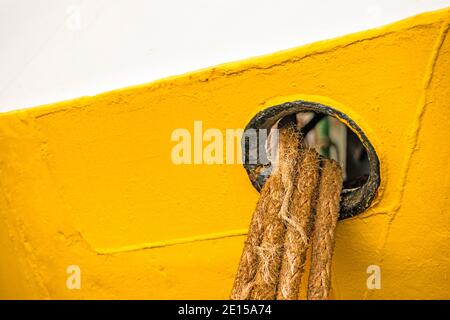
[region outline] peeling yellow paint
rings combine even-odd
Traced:
[[[333,271],[333,298],[450,298],[450,233],[448,160],[450,147],[446,140],[447,126],[450,120],[450,80],[448,76],[450,65],[449,8],[421,15],[384,27],[244,61],[231,63],[139,86],[45,106],[1,114],[0,122],[0,298],[228,298],[251,214],[258,197],[241,165],[173,165],[170,158],[172,130],[192,127],[194,120],[202,120],[205,127],[224,129],[243,128],[256,113],[274,104],[301,99],[327,104],[347,114],[360,126],[374,146],[381,162],[381,185],[374,203],[364,214],[339,223]],[[66,289],[66,267],[77,264],[81,271],[81,290]],[[371,290],[366,287],[367,269],[371,264],[381,267],[381,290]]]

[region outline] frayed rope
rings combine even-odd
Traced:
[[[250,225],[231,295],[232,300],[258,300],[269,299],[294,300],[299,298],[301,281],[308,249],[311,249],[311,266],[309,273],[307,299],[328,299],[331,283],[331,262],[334,246],[334,236],[339,210],[340,194],[342,186],[342,170],[334,160],[321,159],[315,150],[306,148],[302,143],[302,138],[298,130],[291,124],[279,130],[279,156],[278,163],[263,188]]]

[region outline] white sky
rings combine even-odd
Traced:
[[[416,14],[450,6],[450,0],[317,0],[311,1],[293,0],[72,0],[0,0],[0,111],[18,109],[102,92],[141,83],[222,63],[273,52],[386,24]]]

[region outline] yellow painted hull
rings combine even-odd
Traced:
[[[384,27],[265,56],[228,64],[139,86],[45,106],[0,114],[0,298],[102,299],[107,298],[167,299],[190,298],[226,299],[229,295],[251,215],[258,197],[241,165],[174,165],[171,160],[171,133],[178,128],[192,129],[195,120],[202,120],[204,128],[243,128],[256,113],[275,104],[301,99],[327,104],[351,117],[367,135],[380,159],[381,185],[372,206],[359,216],[339,222],[333,268],[333,299],[450,298],[450,194],[448,126],[450,119],[450,60],[449,9],[421,15]],[[66,285],[68,265],[79,265],[81,272],[81,289],[70,290]],[[367,288],[367,268],[370,264],[381,267],[381,290]]]

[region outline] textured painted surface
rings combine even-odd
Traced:
[[[382,184],[375,202],[365,214],[338,223],[333,285],[334,298],[450,298],[450,211],[448,163],[450,146],[446,140],[450,95],[450,38],[448,34],[450,11],[445,10],[422,15],[385,27],[241,62],[232,63],[144,85],[42,107],[7,113],[0,117],[0,298],[228,298],[250,217],[258,196],[241,165],[173,165],[170,158],[172,131],[177,128],[193,129],[193,120],[202,120],[204,128],[243,128],[254,114],[266,107],[298,98],[330,105],[351,116],[368,136],[380,157]],[[81,266],[81,290],[67,290],[66,285],[66,267],[73,264]],[[380,265],[382,277],[380,290],[367,290],[366,267]]]

